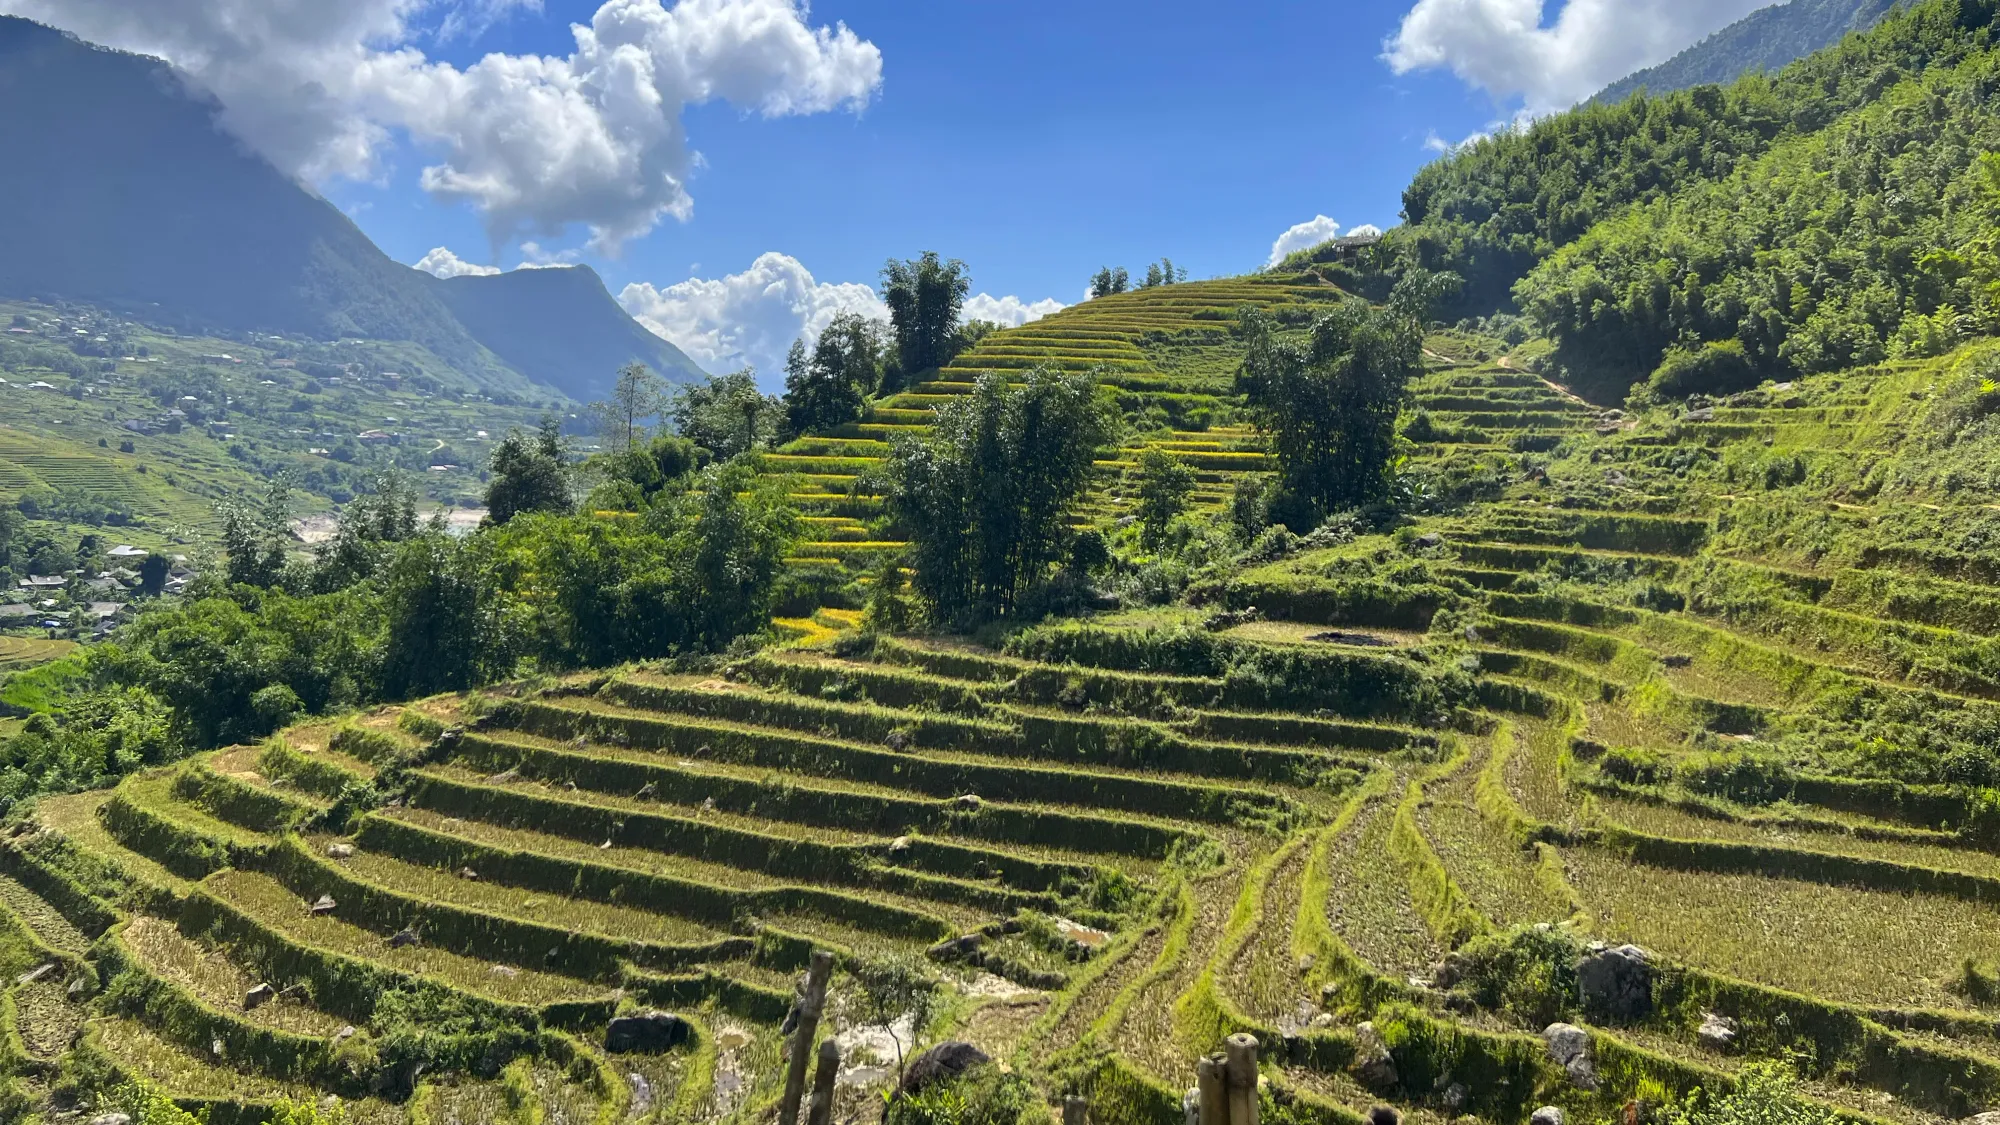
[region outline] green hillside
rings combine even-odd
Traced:
[[[1094,1125],[1185,1125],[1188,1089],[1233,1035],[1256,1042],[1258,1119],[1273,1125],[1988,1125],[2000,1099],[2000,324],[1994,321],[1994,6],[1981,0],[1928,0],[1775,75],[1556,116],[1426,168],[1406,196],[1408,224],[1368,248],[1329,243],[1252,277],[1150,285],[983,336],[838,427],[714,466],[675,435],[646,435],[591,460],[588,500],[571,497],[559,442],[510,444],[492,526],[469,535],[349,528],[348,554],[288,570],[256,545],[229,562],[239,586],[193,590],[79,657],[18,646],[43,699],[0,751],[0,1114],[58,1122],[170,1099],[217,1122],[775,1123],[788,1064],[827,1044],[841,1079],[812,1122],[1039,1125],[1080,1096]],[[330,498],[361,465],[286,445],[381,412],[423,440],[369,448],[378,460],[491,452],[458,435],[519,417],[399,352],[261,338],[220,364],[190,339],[153,335],[96,372],[49,352],[48,306],[20,306],[51,389],[0,387],[48,416],[0,442],[0,489],[115,498],[139,519],[289,464]],[[187,402],[244,417],[236,453],[203,422],[125,452],[89,439],[155,390],[150,359],[214,380]],[[916,1053],[953,1042],[1002,1064],[890,1093]],[[768,400],[717,381],[713,431],[754,447]],[[964,279],[934,254],[907,265],[934,296]],[[832,964],[823,1019],[800,996],[818,953]],[[1327,421],[1329,454],[1285,435],[1299,421]],[[437,497],[473,479],[425,470]]]
[[[495,399],[433,354],[409,345],[354,341],[330,344],[265,336],[248,340],[169,334],[86,307],[0,302],[0,421],[0,502],[20,505],[37,523],[63,528],[63,534],[109,533],[146,546],[202,543],[217,527],[216,502],[261,493],[271,478],[287,474],[297,488],[297,516],[317,514],[368,489],[391,466],[410,472],[422,493],[439,502],[476,506],[483,491],[480,478],[494,444],[512,427],[536,425],[546,402]]]
[[[2000,570],[1982,544],[1994,510],[1951,481],[1992,443],[1988,347],[1617,418],[1577,409],[1528,373],[1446,349],[1495,343],[1440,335],[1420,394],[1434,426],[1460,431],[1422,449],[1427,464],[1485,455],[1498,470],[1489,497],[1458,511],[1245,568],[1189,605],[1128,611],[1017,632],[997,651],[947,639],[835,633],[819,644],[741,656],[697,675],[646,664],[293,729],[267,743],[132,776],[116,789],[42,801],[33,834],[4,849],[18,962],[56,961],[56,976],[14,988],[23,1093],[78,1026],[82,1052],[220,1107],[340,1094],[363,1120],[402,1120],[410,1105],[481,1105],[526,1082],[549,1113],[636,1120],[628,1071],[690,1119],[767,1112],[780,1080],[780,1025],[808,948],[836,952],[833,1011],[856,1013],[873,964],[914,959],[953,985],[933,1036],[969,1039],[1048,1090],[1085,1092],[1099,1121],[1175,1121],[1197,1057],[1239,1029],[1262,1040],[1273,1113],[1340,1123],[1383,1101],[1421,1119],[1520,1120],[1543,1103],[1605,1121],[1630,1100],[1725,1086],[1755,1060],[1791,1055],[1804,1069],[1802,1096],[1853,1120],[1931,1122],[1966,1116],[2000,1091],[1991,795]],[[427,1068],[408,1103],[388,1080],[420,1003],[466,1012],[473,1046],[505,1039],[512,1062]],[[683,1014],[695,1037],[659,1057],[604,1054],[605,1020],[651,1006]],[[1637,1008],[1577,982],[1594,940],[1647,951]],[[1540,1032],[1558,1020],[1585,1028],[1592,1089],[1550,1056]],[[243,1011],[242,991],[261,982],[282,990],[279,1002]],[[1517,453],[1510,437],[1534,431],[1557,440],[1549,453]],[[89,971],[102,995],[42,998]]]

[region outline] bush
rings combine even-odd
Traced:
[[[1696,394],[1728,394],[1755,386],[1758,379],[1740,340],[1731,340],[1709,343],[1697,349],[1678,347],[1669,350],[1648,381],[1649,388],[1661,398],[1680,398]]]
[[[283,684],[273,684],[253,692],[251,699],[251,709],[265,729],[273,730],[291,723],[303,711],[304,706],[298,695],[290,686]]]
[[[897,1125],[1044,1125],[1049,1115],[1031,1083],[1020,1074],[1004,1071],[993,1063],[976,1066],[953,1080],[934,1083],[896,1102],[891,1120]]]

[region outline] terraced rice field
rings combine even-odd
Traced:
[[[19,671],[58,659],[76,649],[75,642],[31,637],[0,635],[0,673]]]
[[[1332,304],[1342,294],[1310,277],[1261,276],[1154,287],[1088,301],[1032,323],[991,334],[926,381],[876,404],[863,421],[830,434],[801,438],[766,458],[766,471],[794,474],[792,494],[809,516],[813,536],[799,548],[801,559],[868,569],[904,545],[872,534],[869,520],[881,511],[881,497],[867,490],[867,475],[888,455],[896,436],[923,432],[940,406],[971,391],[978,377],[1046,366],[1073,373],[1094,373],[1100,385],[1111,388],[1138,435],[1099,463],[1101,484],[1085,514],[1106,522],[1128,512],[1135,461],[1148,448],[1160,448],[1195,470],[1197,486],[1189,502],[1210,511],[1226,505],[1238,477],[1270,471],[1263,445],[1249,428],[1234,424],[1232,381],[1243,352],[1234,328],[1240,307],[1303,311]]]
[[[37,806],[34,831],[0,844],[0,942],[22,1093],[44,1090],[56,1058],[77,1051],[231,1115],[286,1097],[343,1098],[357,1120],[705,1121],[770,1116],[797,978],[813,948],[837,957],[828,1022],[855,1073],[881,1075],[860,983],[888,962],[922,966],[950,997],[926,1038],[968,1037],[1055,1095],[1083,1092],[1098,1122],[1175,1123],[1197,1059],[1238,1030],[1261,1039],[1273,1113],[1344,1125],[1383,1101],[1421,1120],[1519,1121],[1545,1103],[1586,1122],[1619,1118],[1628,1102],[1725,1084],[1748,1057],[1797,1058],[1813,1094],[1853,1120],[1943,1123],[2000,1103],[2000,849],[1982,790],[1864,775],[1851,751],[1916,714],[1937,739],[1976,739],[2000,705],[1978,656],[2000,626],[2000,589],[1941,565],[1828,556],[1827,566],[1729,548],[1732,522],[1755,514],[1713,459],[1766,456],[1762,440],[1692,419],[1671,431],[1584,409],[1532,375],[1442,358],[1418,391],[1433,430],[1420,455],[1470,475],[1511,466],[1501,489],[1454,515],[1240,572],[1178,620],[1150,610],[1028,630],[998,652],[947,639],[867,636],[838,611],[785,622],[793,643],[690,675],[642,665],[321,723]],[[1874,398],[1796,423],[1859,452],[1882,442],[1911,398],[1891,375]],[[660,1056],[607,1053],[608,1020],[651,1007],[684,1015],[692,1038]],[[1639,999],[1619,1006],[1577,976],[1604,943],[1644,948]],[[1594,1080],[1579,1084],[1539,1038],[1556,1020],[1587,1029]],[[869,540],[832,527],[818,549],[872,549]],[[843,1114],[875,1112],[862,1082],[843,1088]],[[1498,426],[1496,404],[1549,419]]]

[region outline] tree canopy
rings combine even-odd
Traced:
[[[912,375],[941,367],[954,357],[960,313],[971,286],[965,264],[958,259],[944,260],[934,251],[926,251],[916,260],[888,260],[882,271],[881,297],[889,309],[901,370]]]

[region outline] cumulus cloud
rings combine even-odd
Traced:
[[[889,313],[871,286],[860,283],[819,282],[795,257],[769,251],[759,256],[746,271],[716,279],[693,278],[661,288],[648,283],[630,283],[619,293],[620,304],[641,324],[679,347],[704,368],[716,372],[755,366],[767,388],[782,380],[783,359],[794,338],[814,340],[834,317],[846,311],[886,321]]]
[[[1349,230],[1347,237],[1351,238],[1366,237],[1376,237],[1383,234],[1382,229],[1372,224],[1362,224]]]
[[[531,0],[0,0],[0,11],[44,21],[97,43],[166,57],[217,95],[224,105],[223,124],[286,170],[309,180],[378,177],[387,142],[400,130],[433,156],[420,183],[439,198],[466,202],[482,214],[496,243],[521,235],[552,238],[574,223],[589,228],[593,248],[608,254],[669,216],[685,218],[693,206],[686,180],[697,165],[681,120],[684,108],[720,99],[770,118],[864,107],[882,83],[882,52],[842,24],[813,26],[804,0],[607,0],[587,23],[571,26],[575,50],[562,56],[489,54],[463,69],[425,56],[421,18],[442,11],[438,32],[465,33],[514,9],[539,6]]]
[[[1572,105],[1626,74],[1664,60],[1703,37],[1767,4],[1770,0],[1565,0],[1552,22],[1546,20],[1546,0],[1416,0],[1385,47],[1384,58],[1397,74],[1443,67],[1502,101],[1521,98],[1530,113],[1546,112]]]
[[[1337,237],[1341,228],[1339,223],[1322,214],[1310,220],[1293,225],[1284,232],[1273,242],[1266,267],[1275,266],[1291,253],[1314,246]]]
[[[967,299],[962,307],[962,319],[991,321],[1010,327],[1016,327],[1059,311],[1067,306],[1052,297],[1030,303],[1012,295],[997,297],[982,292]]]
[[[464,261],[446,247],[440,246],[432,249],[412,266],[416,269],[446,279],[464,276],[486,276],[502,272],[498,267]]]

